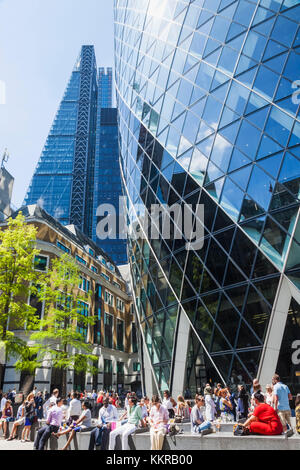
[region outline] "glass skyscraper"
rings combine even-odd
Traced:
[[[115,0],[115,45],[116,79],[123,181],[128,199],[128,220],[132,227],[148,215],[152,204],[191,204],[195,218],[196,204],[204,204],[204,247],[196,251],[186,251],[186,239],[152,239],[144,232],[144,238],[128,237],[132,278],[143,345],[144,382],[147,393],[169,389],[175,395],[188,388],[195,393],[205,382],[248,383],[257,375],[264,386],[277,371],[295,394],[300,392],[300,222],[299,218],[300,140],[299,99],[295,93],[300,67],[299,0]],[[171,223],[174,229],[180,230],[171,214]]]
[[[97,209],[100,204],[112,203],[112,196],[105,191],[109,179],[110,193],[113,193],[113,203],[118,214],[118,199],[122,194],[120,176],[116,110],[112,108],[112,68],[100,68],[97,75],[96,57],[93,46],[83,46],[76,63],[33,177],[24,202],[25,205],[38,204],[51,215],[64,225],[74,224],[102,248],[104,243],[108,255],[118,264],[125,264],[127,259],[126,246],[125,241],[114,240],[104,241],[99,240],[96,233],[97,220],[96,215]],[[115,171],[113,177],[108,169]]]

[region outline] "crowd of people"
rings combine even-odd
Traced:
[[[18,426],[23,425],[21,441],[28,442],[32,425],[39,420],[45,419],[45,424],[36,433],[33,449],[44,450],[49,437],[58,438],[64,434],[67,438],[62,450],[68,449],[77,432],[90,430],[89,451],[98,448],[104,450],[114,450],[118,436],[120,437],[122,449],[129,449],[128,437],[140,429],[146,429],[150,431],[151,450],[162,450],[166,434],[183,432],[178,425],[190,422],[192,433],[203,433],[216,431],[223,422],[238,422],[246,434],[277,435],[284,433],[292,434],[290,401],[292,396],[288,387],[281,382],[278,374],[274,376],[264,392],[257,378],[254,381],[249,395],[243,385],[239,385],[235,391],[218,383],[214,388],[208,383],[203,389],[202,393],[188,399],[181,395],[175,400],[168,391],[163,391],[163,400],[157,394],[150,400],[146,395],[139,400],[135,393],[130,392],[126,395],[124,405],[116,392],[95,391],[79,393],[72,391],[65,400],[61,397],[58,389],[53,390],[52,394],[42,393],[35,388],[19,406],[14,419],[13,408],[15,396],[14,391],[9,394],[1,394],[1,408],[0,429],[6,437],[9,422],[14,422],[7,441],[11,441],[17,437]],[[300,395],[296,395],[295,410],[297,424],[297,431],[300,435]],[[92,418],[92,410],[95,406],[98,418],[96,423]]]

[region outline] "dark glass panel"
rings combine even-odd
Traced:
[[[269,303],[272,306],[274,302],[278,287],[279,281],[279,277],[274,278],[256,282],[254,284],[255,286]]]
[[[278,271],[258,249],[255,265],[252,276],[253,278],[257,278],[273,274],[276,274]]]
[[[216,320],[219,326],[232,346],[234,346],[237,333],[240,321],[240,315],[236,311],[225,295],[223,294],[221,298],[219,309]]]
[[[226,383],[228,382],[229,376],[229,375],[231,368],[232,354],[225,354],[227,355],[223,355],[213,356],[212,359],[218,369],[222,375]]]
[[[194,287],[196,291],[198,291],[200,287],[201,277],[203,268],[203,264],[199,258],[198,258],[194,252],[190,252],[189,255],[186,268],[186,275]]]
[[[196,313],[195,318],[194,326],[199,336],[204,344],[206,348],[209,348],[213,329],[213,321],[212,319],[203,306],[199,303]]]
[[[216,205],[210,197],[203,191],[201,195],[200,201],[201,202],[199,203],[204,205],[204,223],[206,228],[210,231],[212,227],[217,207]]]
[[[241,323],[239,332],[237,340],[237,346],[236,344],[237,349],[251,348],[252,347],[260,345],[260,342],[245,323],[243,320]]]
[[[216,284],[208,273],[206,269],[204,269],[203,272],[203,274],[201,286],[200,293],[204,293],[218,289],[218,288],[217,284]]]
[[[234,288],[230,289],[226,289],[226,293],[230,298],[233,303],[239,311],[240,312],[242,312],[243,307],[245,298],[245,296],[247,292],[248,285],[247,284]]]
[[[222,284],[225,270],[227,261],[226,255],[213,239],[209,246],[209,250],[206,262],[206,267],[212,274],[219,284]]]
[[[188,302],[185,302],[182,306],[186,313],[190,319],[192,323],[194,323],[196,311],[197,309],[198,300],[196,299],[195,299]]]
[[[197,294],[197,293],[193,288],[185,276],[183,283],[182,296],[181,298],[183,302],[186,299],[192,298],[196,296]]]
[[[229,261],[227,269],[226,276],[225,274],[224,286],[232,285],[233,284],[237,284],[245,281],[245,278],[240,272],[233,264],[233,263]]]
[[[264,341],[270,317],[271,311],[270,307],[265,303],[261,297],[254,288],[250,287],[246,305],[244,310],[243,317],[249,324],[253,330],[262,341]]]
[[[220,293],[218,292],[213,294],[212,294],[201,297],[202,302],[204,303],[212,316],[215,317],[218,309],[220,297]]]
[[[174,258],[171,266],[169,280],[172,286],[178,297],[180,296],[181,287],[183,275],[183,273],[178,265],[175,260]]]
[[[213,230],[215,232],[219,230],[221,230],[225,228],[233,225],[233,221],[229,218],[221,208],[218,208],[218,209]]]
[[[252,382],[253,379],[257,377],[257,376],[260,360],[262,349],[256,349],[258,350],[253,350],[246,352],[239,352],[238,356],[250,374],[251,378],[251,382]],[[248,382],[246,382],[247,385],[251,383]]]
[[[256,251],[257,249],[253,243],[249,240],[247,236],[242,233],[241,230],[237,230],[235,238],[233,242],[232,250],[231,252],[231,256],[237,264],[243,271],[248,278],[251,273]]]
[[[215,236],[215,237],[217,240],[223,247],[226,251],[227,252],[229,252],[231,247],[232,241],[234,234],[234,228],[227,230],[216,235]],[[218,219],[218,214],[217,217],[216,222]]]

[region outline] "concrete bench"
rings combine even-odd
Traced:
[[[164,442],[163,450],[170,451],[205,450],[293,450],[300,450],[300,436],[295,435],[289,438],[285,436],[251,436],[235,437],[227,432],[221,432],[203,436],[187,433],[171,437],[167,435]],[[150,450],[150,432],[145,434],[132,436],[133,450]]]

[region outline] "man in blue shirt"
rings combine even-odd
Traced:
[[[277,412],[282,424],[284,432],[287,432],[287,425],[289,426],[289,430],[292,430],[291,421],[291,411],[289,401],[292,400],[292,396],[288,387],[288,386],[282,383],[278,374],[275,374],[272,378],[273,389],[274,401],[274,408]]]

